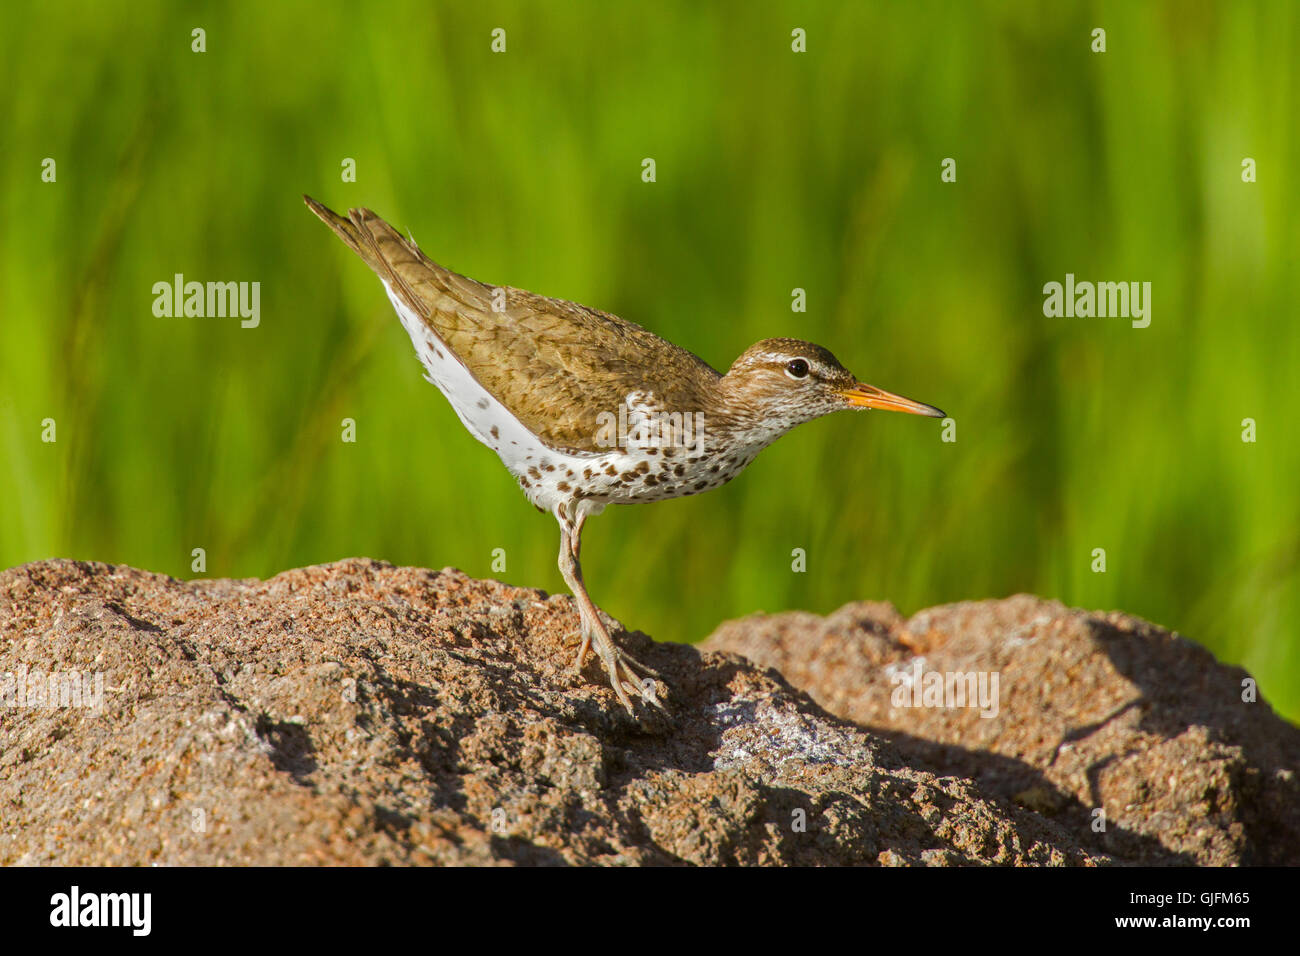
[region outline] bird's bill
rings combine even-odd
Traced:
[[[860,383],[839,393],[854,407],[902,412],[919,415],[942,418],[946,416],[944,412],[932,406],[911,400],[864,383]]]

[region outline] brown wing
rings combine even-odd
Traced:
[[[689,396],[702,394],[720,375],[691,353],[626,320],[578,304],[508,287],[495,288],[448,270],[427,258],[418,248],[370,210],[353,208],[347,220],[306,196],[307,205],[351,247],[446,342],[479,382],[549,446],[579,451],[597,451],[598,412],[616,412],[630,390],[654,392],[666,411],[695,412]],[[504,295],[504,311],[493,311],[493,297]]]

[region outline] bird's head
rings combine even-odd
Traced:
[[[734,401],[744,406],[779,433],[832,412],[853,409],[873,409],[897,411],[932,417],[946,417],[937,408],[896,395],[859,381],[826,348],[804,341],[785,338],[759,340],[736,360],[723,378],[723,386]]]

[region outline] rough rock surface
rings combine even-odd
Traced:
[[[1085,848],[1143,863],[1300,864],[1300,730],[1277,717],[1264,701],[1243,702],[1244,670],[1219,664],[1201,647],[1141,620],[1119,613],[1087,613],[1025,595],[1004,600],[963,603],[929,609],[904,620],[890,604],[849,604],[824,618],[801,612],[752,617],[723,624],[702,647],[735,652],[778,671],[829,711],[891,740],[909,765],[972,779],[982,793],[996,794],[1062,824]],[[916,701],[899,688],[910,688],[919,664],[924,688],[927,673],[998,673],[1000,694],[997,716],[984,717],[972,706],[894,706]],[[1106,832],[1096,834],[1089,825],[1096,808],[1105,808]]]
[[[979,783],[910,766],[891,743],[826,713],[778,677],[738,657],[626,634],[620,640],[663,673],[673,689],[674,721],[640,723],[621,711],[593,662],[582,680],[570,674],[577,617],[570,598],[465,577],[357,559],[283,573],[270,580],[181,581],[129,568],[61,560],[26,565],[0,573],[0,680],[15,675],[0,691],[0,864],[376,864],[380,863],[533,864],[1090,864],[1114,861],[1083,844],[1082,832],[996,796]],[[74,677],[103,676],[102,702],[40,699],[36,689]]]

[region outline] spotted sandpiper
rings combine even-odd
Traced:
[[[536,508],[553,513],[562,529],[558,565],[577,602],[582,630],[575,668],[580,671],[593,643],[618,700],[632,713],[631,694],[662,710],[657,672],[628,655],[612,639],[584,585],[579,559],[583,523],[609,504],[628,504],[691,495],[718,487],[740,473],[762,449],[795,426],[841,409],[884,409],[942,418],[942,411],[859,382],[826,348],[796,339],[774,338],[756,342],[721,375],[698,357],[631,322],[585,306],[508,287],[493,287],[453,272],[428,259],[416,245],[368,209],[352,209],[346,218],[304,195],[307,205],[378,275],[432,383],[441,390],[472,435],[495,451]]]

